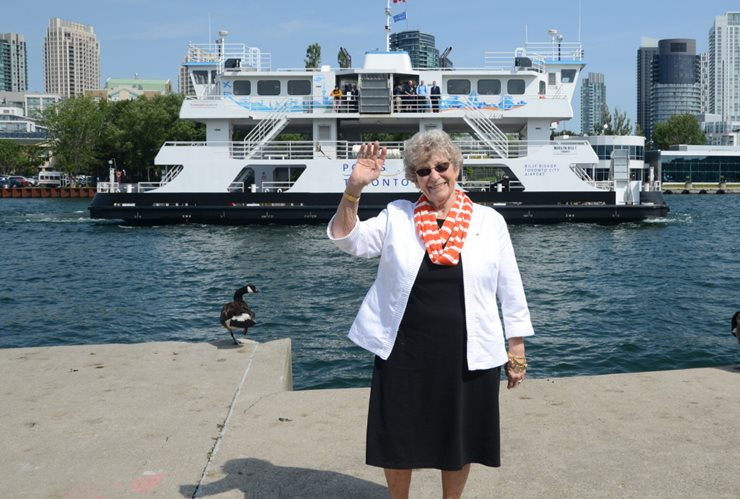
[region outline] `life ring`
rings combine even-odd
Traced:
[[[117,170],[115,175],[117,180],[121,181],[120,180],[122,177],[122,172],[119,170]]]

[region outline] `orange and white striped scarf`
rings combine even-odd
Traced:
[[[414,210],[414,220],[417,231],[424,242],[430,259],[435,264],[453,266],[458,264],[462,248],[466,238],[473,210],[473,204],[469,197],[461,190],[456,190],[456,200],[441,228],[437,222],[436,211],[423,194],[416,203]]]

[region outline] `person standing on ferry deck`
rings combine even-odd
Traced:
[[[419,107],[419,112],[428,112],[429,106],[429,90],[427,86],[422,79],[416,89],[416,93],[418,97]]]
[[[508,388],[516,388],[524,379],[527,365],[523,338],[534,334],[519,271],[505,221],[494,209],[473,203],[456,184],[463,162],[460,150],[443,130],[419,132],[404,144],[405,176],[422,191],[418,201],[397,200],[390,203],[378,216],[361,222],[357,215],[362,190],[379,177],[388,152],[377,143],[362,145],[337,211],[327,227],[327,235],[343,252],[362,257],[380,257],[377,276],[366,296],[348,334],[352,341],[376,355],[370,394],[366,442],[366,463],[384,468],[391,499],[408,498],[413,468],[440,468],[444,498],[461,497],[472,463],[500,467],[498,391],[501,365],[506,370]],[[496,299],[500,302],[503,318],[499,317]]]
[[[436,81],[433,81],[430,89],[431,93],[431,100],[432,112],[439,112],[439,103],[441,95],[441,91],[439,86],[437,86]]]

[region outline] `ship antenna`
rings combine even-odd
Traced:
[[[581,0],[579,0],[579,5],[578,3],[579,8],[578,19],[578,41],[580,44],[581,40]]]

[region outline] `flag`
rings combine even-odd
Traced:
[[[406,19],[406,12],[403,12],[401,13],[393,16],[394,23],[395,22],[401,21]]]
[[[393,0],[393,2],[394,4],[399,3],[405,3],[406,0]]]

